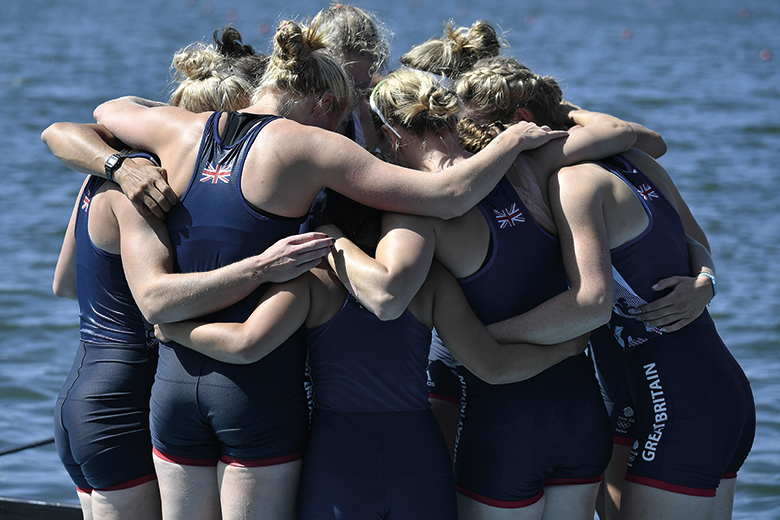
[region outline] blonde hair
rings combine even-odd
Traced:
[[[390,125],[399,124],[415,135],[422,136],[427,130],[438,131],[446,127],[454,129],[457,116],[462,107],[460,99],[455,92],[444,86],[434,75],[418,70],[403,68],[394,71],[375,87],[371,96],[372,101]],[[376,115],[375,126],[381,126],[381,122]]]
[[[238,110],[248,107],[251,103],[252,78],[237,66],[240,61],[256,59],[251,47],[240,43],[241,37],[236,29],[227,28],[222,31],[222,38],[218,38],[219,28],[214,34],[215,44],[207,44],[198,41],[176,52],[171,63],[172,81],[179,84],[169,98],[169,104],[183,108],[192,112],[205,112],[223,110]]]
[[[541,76],[534,73],[515,59],[508,57],[494,57],[481,60],[470,70],[462,75],[457,82],[456,89],[464,104],[463,118],[458,124],[458,132],[461,145],[469,151],[478,151],[507,126],[513,123],[514,112],[519,108],[527,108],[539,125],[547,125],[554,129],[567,129],[571,124],[562,104],[562,91],[554,78]]]
[[[422,70],[454,79],[473,66],[479,59],[487,57],[498,56],[502,46],[505,46],[499,39],[494,28],[487,22],[483,20],[477,20],[470,28],[462,27],[455,29],[452,21],[446,22],[443,36],[432,38],[425,42],[414,47],[400,58],[400,62],[405,66]]]
[[[372,74],[382,69],[390,54],[389,40],[392,34],[377,18],[374,14],[354,6],[339,4],[334,2],[330,6],[319,13],[316,18],[319,22],[323,36],[329,48],[334,55],[342,64],[357,57],[370,60],[373,64],[370,70]]]
[[[345,111],[350,109],[354,98],[351,82],[343,68],[328,50],[316,17],[307,27],[290,20],[281,21],[274,37],[274,46],[266,71],[253,95],[253,103],[266,91],[273,91],[283,96],[288,107],[286,111],[292,110],[292,105],[310,98],[320,98],[329,91],[335,98],[329,109]]]

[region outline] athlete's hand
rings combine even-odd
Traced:
[[[639,313],[637,319],[643,322],[646,326],[662,328],[666,332],[673,332],[681,329],[699,317],[713,296],[711,284],[706,277],[694,277],[675,276],[660,280],[652,289],[656,291],[671,289],[670,293],[665,296],[638,308]]]
[[[154,324],[154,334],[158,341],[165,343],[171,342],[173,340],[167,336],[164,331],[164,324]]]
[[[132,159],[126,159],[114,175],[114,179],[139,213],[144,216],[153,214],[158,218],[163,219],[168,211],[178,202],[178,198],[167,183],[167,174],[164,168],[157,167],[144,160],[136,161]]]
[[[334,241],[330,236],[320,232],[310,232],[286,237],[278,241],[258,256],[265,281],[279,283],[295,278],[319,264],[322,258],[326,256],[330,251]]]
[[[526,121],[521,121],[510,126],[500,135],[505,139],[507,135],[511,136],[518,140],[517,146],[519,147],[519,151],[529,150],[537,148],[545,144],[551,140],[561,138],[568,135],[568,131],[558,131],[552,130],[547,126],[539,126],[534,123]]]

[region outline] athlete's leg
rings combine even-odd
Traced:
[[[712,510],[711,520],[729,520],[732,518],[733,506],[736,482],[736,478],[725,478],[720,481],[720,484],[716,492],[715,502]]]
[[[525,507],[515,508],[506,508],[490,506],[459,494],[458,495],[458,516],[459,520],[541,520],[545,505],[545,498],[544,494],[537,502]]]
[[[599,502],[598,513],[601,520],[620,520],[620,508],[626,470],[626,466],[630,450],[630,445],[614,444],[612,455],[609,465],[604,474],[599,493]]]
[[[163,459],[154,454],[154,460],[162,502],[163,518],[167,520],[209,520],[220,517],[220,505],[216,466],[188,466],[177,464]]]
[[[93,490],[92,495],[92,511],[94,518],[102,520],[127,520],[146,519],[153,520],[162,518],[161,499],[157,479],[127,489],[107,491]]]
[[[576,520],[592,520],[594,515],[596,498],[599,487],[598,483],[590,484],[550,486],[544,487],[544,510],[542,520],[555,520],[559,519]]]
[[[77,490],[77,495],[82,509],[83,515],[83,520],[93,520],[91,494],[83,491]]]
[[[220,461],[218,465],[218,474],[223,520],[244,519],[273,520],[295,520],[298,484],[302,465],[302,460],[265,467],[245,467],[229,465]]]
[[[627,481],[625,482],[621,508],[621,515],[624,520],[657,520],[662,519],[667,520],[709,520],[712,514],[715,497],[700,497],[681,494]]]

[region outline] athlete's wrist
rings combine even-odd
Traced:
[[[716,278],[714,274],[708,272],[702,271],[696,277],[705,277],[709,279],[713,293],[712,297],[713,298],[717,295],[717,285]]]

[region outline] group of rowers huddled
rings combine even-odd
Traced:
[[[554,78],[539,76],[510,56],[494,28],[483,20],[459,29],[446,22],[444,34],[419,44],[400,57],[402,67],[388,71],[388,33],[372,12],[335,3],[304,24],[290,19],[278,24],[270,56],[257,53],[234,28],[218,29],[213,42],[188,45],[173,57],[175,89],[168,104],[127,96],[97,106],[94,124],[54,123],[41,136],[53,153],[69,167],[88,174],[73,210],[55,272],[54,293],[80,303],[80,346],[55,408],[56,450],[77,487],[85,519],[397,519],[587,519],[671,519],[730,519],[737,472],[749,453],[755,432],[755,411],[748,379],[719,337],[706,307],[718,290],[708,240],[658,159],[667,147],[656,131],[568,103]]]

